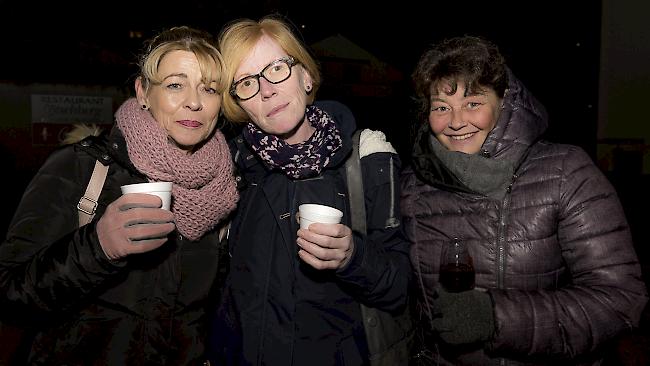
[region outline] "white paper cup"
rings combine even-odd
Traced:
[[[140,183],[121,186],[122,194],[133,193],[145,193],[155,195],[160,197],[162,201],[162,208],[170,211],[171,199],[172,182],[150,182],[148,183]]]
[[[344,213],[336,208],[318,204],[304,204],[299,206],[300,226],[301,229],[307,229],[311,223],[320,223],[335,224],[340,222]]]

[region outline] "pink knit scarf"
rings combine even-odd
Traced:
[[[135,98],[131,98],[122,104],[116,113],[116,121],[126,140],[128,155],[135,167],[152,181],[169,181],[173,182],[172,195],[172,210],[174,214],[177,230],[191,240],[198,240],[205,233],[213,228],[234,209],[239,198],[233,174],[231,156],[224,136],[219,130],[199,149],[189,155],[169,141],[167,134],[149,112],[141,109]]]

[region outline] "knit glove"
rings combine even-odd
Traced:
[[[160,198],[154,195],[138,193],[124,194],[109,205],[97,224],[96,229],[101,248],[106,256],[111,260],[117,260],[130,254],[147,252],[159,247],[167,241],[167,235],[175,229],[173,212],[160,208],[162,203]]]
[[[437,291],[437,296],[432,302],[433,313],[432,328],[442,341],[451,345],[466,344],[489,341],[495,329],[492,301],[488,293],[476,290],[472,290],[455,293],[451,293],[438,286]]]

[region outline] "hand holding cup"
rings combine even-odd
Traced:
[[[161,198],[162,202],[161,208],[166,210],[170,210],[171,200],[172,182],[148,182],[144,183],[140,183],[125,185],[121,186],[121,190],[122,194],[135,193],[145,193],[155,195]]]
[[[335,224],[340,223],[343,213],[343,212],[335,208],[318,204],[303,204],[299,206],[300,228],[303,229],[308,229],[310,224],[317,222],[320,223]]]
[[[345,225],[340,224],[343,214],[340,210],[328,206],[313,204],[304,204],[299,206],[300,229],[298,232],[297,244],[300,249],[298,252],[299,257],[308,264],[317,269],[335,269],[345,265],[350,257],[352,252],[353,247],[352,232],[350,228]],[[325,225],[313,225],[311,224],[327,224]]]
[[[97,223],[96,229],[101,248],[109,259],[116,260],[131,254],[147,252],[156,249],[166,242],[169,234],[175,229],[174,216],[169,209],[169,200],[164,193],[162,198],[156,193],[126,193],[107,206],[106,210]]]

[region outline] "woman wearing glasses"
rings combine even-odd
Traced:
[[[368,349],[359,303],[393,312],[405,306],[410,267],[407,242],[401,234],[397,190],[398,156],[380,132],[365,131],[361,138],[373,142],[360,151],[363,175],[367,216],[367,235],[352,234],[344,162],[352,153],[351,137],[356,127],[352,113],[338,102],[313,102],[320,83],[320,76],[316,62],[282,19],[271,16],[257,21],[246,19],[229,23],[220,35],[220,47],[226,63],[226,74],[230,93],[224,96],[224,113],[229,120],[244,124],[241,136],[234,139],[232,147],[243,185],[237,213],[230,230],[231,267],[225,301],[218,314],[213,331],[213,364],[298,365],[368,365]],[[298,207],[304,203],[317,203],[335,207],[344,212],[341,224],[313,224],[307,229],[299,229],[297,217]]]

